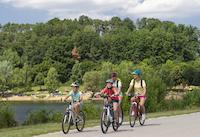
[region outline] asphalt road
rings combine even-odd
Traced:
[[[35,136],[38,137],[200,137],[200,113],[194,113],[190,114],[174,116],[150,119],[146,120],[145,124],[144,126],[140,126],[137,122],[135,126],[136,127],[132,128],[129,125],[129,123],[125,123],[119,128],[117,132],[114,132],[111,126],[109,128],[107,134],[102,134],[100,126],[98,126],[90,128],[86,128],[82,131],[84,132],[79,132],[76,130],[70,130],[68,134],[64,135],[61,131],[59,132],[51,133],[43,135]]]

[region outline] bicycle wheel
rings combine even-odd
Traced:
[[[139,113],[139,121],[140,125],[144,125],[145,121],[145,119],[142,120],[142,115],[143,114]]]
[[[110,122],[107,115],[107,111],[105,110],[104,109],[101,115],[101,129],[104,134],[106,133],[110,124]]]
[[[119,112],[117,111],[118,112],[114,112],[114,115],[112,125],[114,131],[117,131],[119,126]],[[117,117],[114,116],[118,115],[117,116]],[[118,113],[118,114],[117,115],[117,113]]]
[[[65,113],[63,117],[62,124],[62,130],[64,134],[67,134],[70,128],[72,121],[73,123],[71,116],[70,115],[70,111],[69,111]]]
[[[85,123],[85,116],[83,112],[81,111],[80,110],[78,118],[76,122],[76,127],[79,132],[81,132],[83,130]]]
[[[133,127],[134,127],[137,117],[137,110],[135,105],[131,105],[130,109],[129,110],[129,118],[130,126]]]
[[[124,119],[124,115],[123,111],[122,106],[120,106],[119,117],[119,126],[122,125]]]

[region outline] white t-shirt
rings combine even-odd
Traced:
[[[119,92],[120,89],[121,91],[122,85],[122,84],[120,80],[115,80],[115,83],[114,81],[113,86],[117,88]],[[118,82],[117,83],[117,81],[118,81]]]
[[[144,91],[144,90],[146,87],[146,85],[145,80],[142,80],[142,87],[141,84],[141,80],[137,81],[133,79],[132,79],[130,83],[130,86],[134,86],[134,93],[136,94],[143,95]],[[135,81],[136,82],[134,82],[134,81]],[[135,83],[135,86],[134,84]]]

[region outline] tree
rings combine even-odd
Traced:
[[[40,86],[40,91],[42,89],[41,86],[44,85],[44,81],[45,77],[44,77],[43,73],[40,72],[40,74],[39,72],[35,78],[34,82],[35,84]]]
[[[46,87],[50,93],[54,92],[58,87],[59,86],[58,75],[57,70],[55,68],[51,67],[48,72],[47,76],[44,81]]]
[[[6,61],[0,61],[0,91],[4,97],[5,90],[6,91],[10,88],[10,84],[9,83],[12,77],[13,72],[13,68],[12,64],[8,61],[4,60]]]
[[[8,49],[4,51],[2,56],[0,58],[1,62],[2,60],[6,60],[13,64],[14,67],[19,65],[20,63],[20,58],[17,53],[18,52],[11,50],[13,49]]]

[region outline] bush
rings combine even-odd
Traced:
[[[155,74],[156,75],[151,74],[153,75],[150,75],[146,77],[147,89],[147,94],[146,109],[148,112],[152,112],[159,111],[160,108],[161,110],[161,105],[164,100],[165,97],[167,93],[167,89],[165,84],[161,78]]]
[[[84,104],[83,110],[85,114],[87,120],[92,119],[99,119],[101,114],[102,109],[101,105],[98,106],[93,103],[86,103],[88,104]]]
[[[27,118],[23,124],[26,125],[37,124],[41,123],[56,122],[60,122],[62,118],[62,114],[58,112],[48,111],[44,109],[36,111],[33,112],[30,112],[27,117]]]
[[[14,118],[14,113],[9,106],[5,103],[0,103],[0,128],[4,128],[16,126],[17,124],[16,120]]]
[[[199,90],[195,90],[193,91],[188,93],[184,95],[183,100],[184,105],[187,106],[191,107],[192,106],[200,106],[200,91]]]

